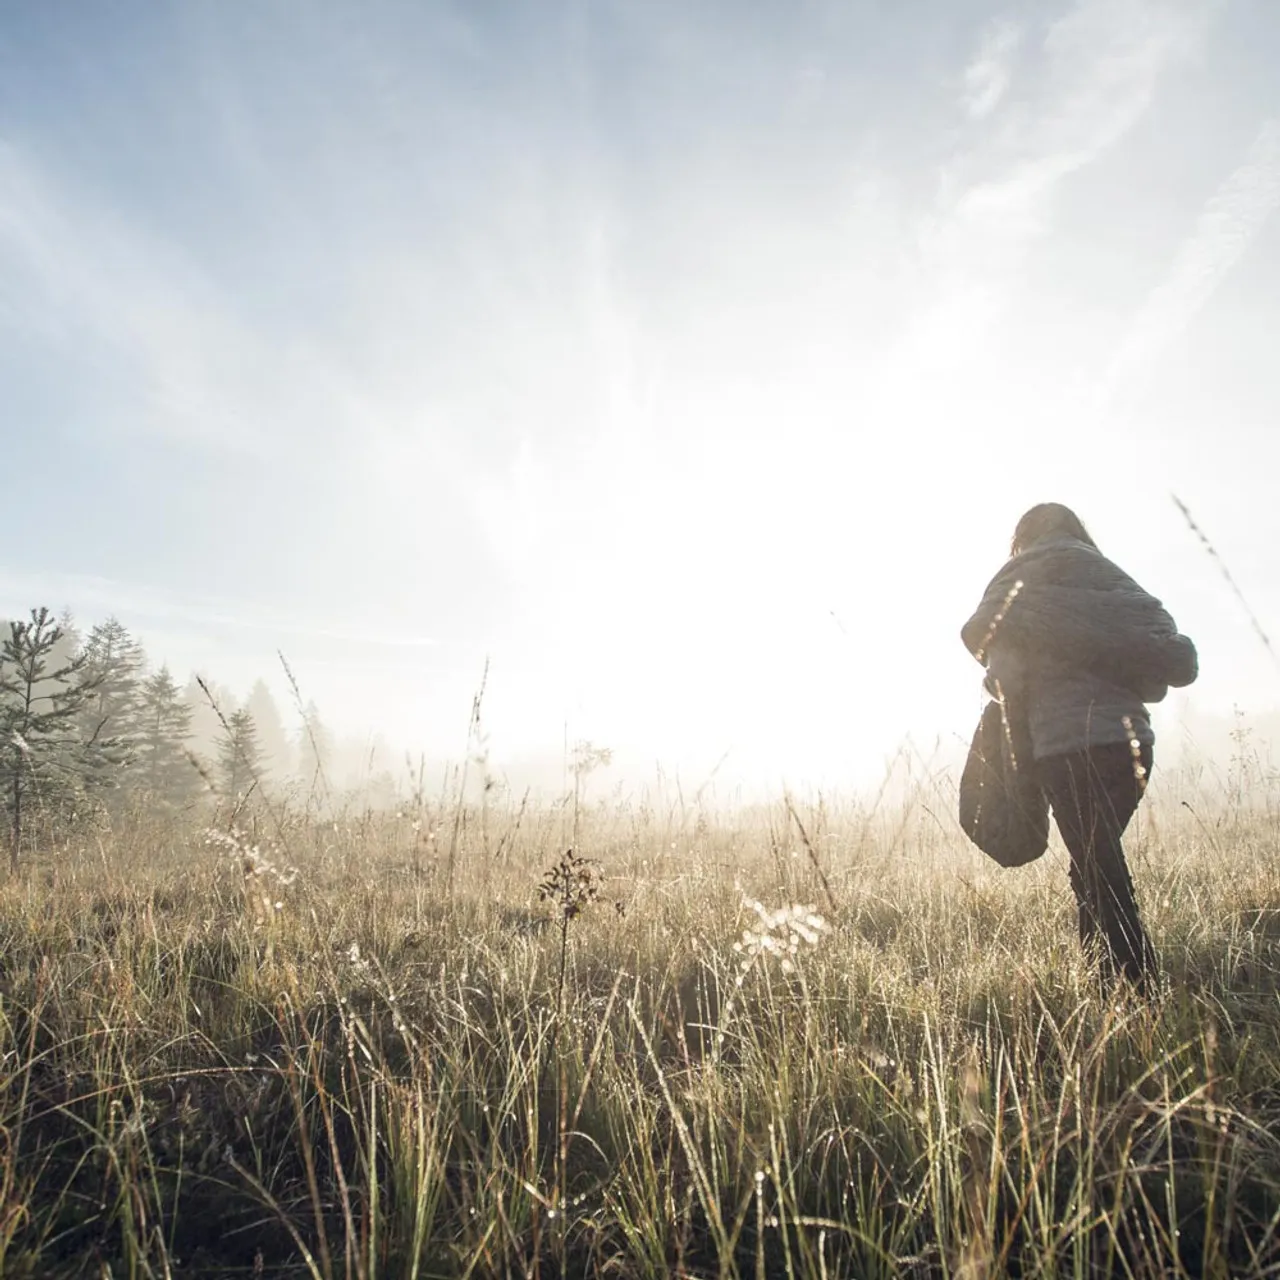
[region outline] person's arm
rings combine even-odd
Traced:
[[[961,629],[961,639],[970,653],[985,666],[988,662],[990,651],[1016,606],[1016,597],[1021,587],[1020,581],[1011,570],[1010,564],[1006,564],[987,586],[980,604]]]
[[[1184,687],[1194,682],[1198,676],[1198,655],[1196,647],[1190,638],[1179,632],[1168,642],[1166,655],[1168,662],[1165,673],[1169,685],[1176,688]]]

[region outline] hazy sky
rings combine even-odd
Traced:
[[[921,743],[967,735],[979,707],[978,673],[957,637],[1024,507],[1046,498],[1074,504],[1102,545],[1166,603],[1202,649],[1201,708],[1262,710],[1280,702],[1280,673],[1169,497],[1186,500],[1280,644],[1280,6],[1272,0],[1092,0],[997,4],[968,0],[293,3],[9,0],[0,9],[0,379],[4,388],[0,609],[69,604],[87,621],[114,610],[159,658],[243,689],[285,649],[304,687],[339,728],[376,727],[409,746],[459,745],[485,654],[493,659],[486,719],[498,754],[582,736],[690,767],[722,756],[742,777],[826,779],[863,776],[910,731]]]

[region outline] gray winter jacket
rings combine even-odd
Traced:
[[[988,669],[987,688],[1021,702],[1028,718],[1033,751],[1037,759],[1135,739],[1148,745],[1154,741],[1146,704],[1162,700],[1170,687],[1190,684],[1199,672],[1195,648],[1159,602],[1090,544],[1065,536],[1039,543],[1007,562],[987,588],[981,604],[961,631],[965,645]]]

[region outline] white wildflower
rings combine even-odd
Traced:
[[[734,950],[744,957],[739,965],[744,972],[760,957],[774,957],[785,974],[794,970],[794,960],[802,946],[816,947],[828,924],[811,907],[794,904],[771,911],[758,901],[747,899],[743,903],[754,912],[760,922],[758,927],[745,929],[739,941],[734,943]]]

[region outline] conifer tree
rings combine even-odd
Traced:
[[[88,655],[58,656],[64,636],[47,608],[32,609],[30,620],[10,623],[0,648],[0,789],[10,828],[10,870],[18,865],[25,824],[35,801],[50,809],[61,802],[83,769],[85,752],[96,744],[83,741],[77,722],[96,695],[98,676],[89,669]]]
[[[55,663],[73,658],[82,651],[84,638],[80,628],[69,608],[64,608],[58,619],[57,623],[60,633],[60,638],[53,650]]]
[[[183,700],[191,709],[191,748],[198,755],[214,762],[218,758],[220,741],[224,735],[223,720],[229,718],[239,705],[234,695],[205,676],[193,673],[184,689]]]
[[[297,743],[298,775],[310,798],[323,803],[330,791],[329,775],[333,750],[332,736],[321,720],[315,701],[309,701],[302,713],[302,722]]]
[[[141,645],[115,617],[93,627],[84,643],[82,651],[86,674],[93,682],[93,695],[84,701],[79,718],[80,734],[86,746],[84,763],[86,786],[98,789],[120,790],[129,782],[135,759],[140,722],[140,682],[146,659]]]
[[[165,808],[182,809],[194,803],[201,791],[200,775],[192,761],[187,744],[191,736],[192,711],[166,665],[141,683],[139,695],[139,710],[135,768],[137,782],[155,803]]]
[[[263,777],[278,781],[284,779],[291,771],[292,748],[285,731],[281,715],[268,685],[260,679],[254,683],[245,705],[253,719],[261,754],[261,773]]]
[[[262,754],[253,717],[246,707],[234,712],[228,717],[219,740],[217,761],[219,781],[225,796],[234,799],[244,794],[260,777]]]

